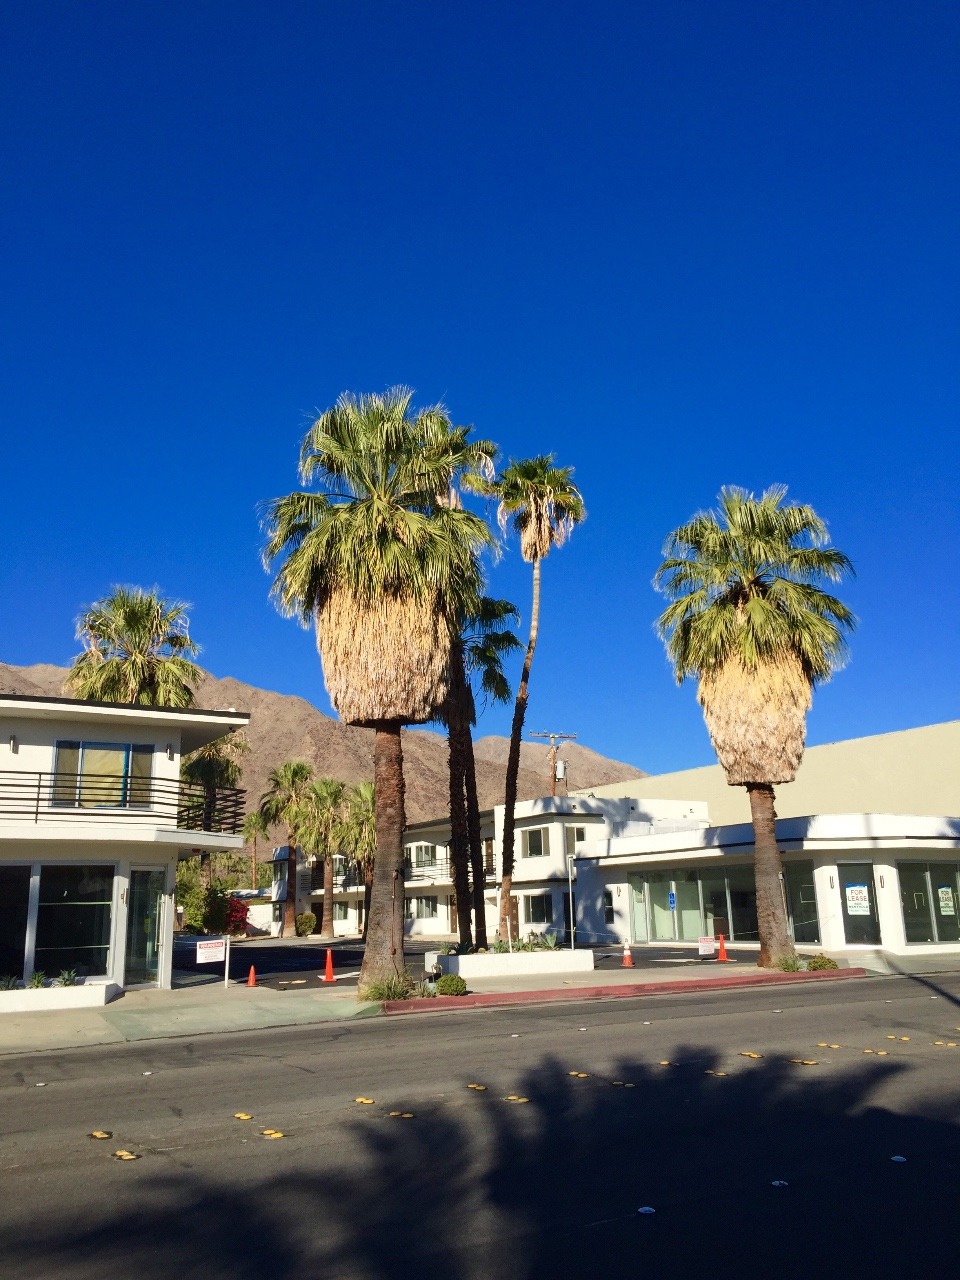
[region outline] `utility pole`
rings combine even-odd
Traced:
[[[551,733],[542,732],[529,734],[531,738],[550,739],[550,757],[551,797],[556,797],[556,772],[558,745],[564,741],[576,741],[577,734]]]

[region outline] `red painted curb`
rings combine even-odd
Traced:
[[[453,1009],[492,1007],[536,1003],[551,1003],[571,1000],[633,998],[651,995],[668,995],[796,983],[830,981],[867,977],[866,970],[861,967],[808,973],[759,973],[679,981],[670,981],[565,989],[532,990],[504,993],[479,993],[462,996],[382,1002],[381,1009],[387,1015],[438,1012]]]

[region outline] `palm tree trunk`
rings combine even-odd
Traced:
[[[446,705],[448,749],[449,796],[451,831],[449,851],[457,911],[457,920],[460,946],[468,948],[472,945],[471,924],[471,896],[469,880],[469,838],[465,788],[465,764],[462,751],[463,681],[462,653],[456,643],[451,650],[451,686]]]
[[[322,920],[320,938],[327,940],[333,939],[335,935],[333,903],[334,889],[334,871],[333,858],[328,855],[324,859],[323,894]]]
[[[473,895],[475,944],[477,948],[487,948],[488,944],[486,929],[485,884],[485,873],[482,844],[475,762],[472,735],[467,725],[464,743],[465,789]]]
[[[296,933],[296,901],[298,864],[297,859],[296,833],[290,829],[287,834],[288,857],[287,868],[287,893],[284,911],[283,932],[285,937],[294,937]]]
[[[366,946],[358,984],[361,991],[372,982],[386,979],[403,971],[404,913],[404,889],[403,834],[405,823],[401,726],[399,721],[377,722],[375,729],[374,770],[376,817],[376,851]]]
[[[373,864],[365,864],[364,869],[364,914],[362,932],[362,940],[366,942],[368,930],[373,883]]]
[[[751,807],[755,846],[754,860],[758,929],[760,944],[759,967],[777,968],[785,958],[795,957],[796,953],[789,931],[782,886],[782,863],[776,840],[775,823],[776,819],[774,790],[771,784],[746,784]]]
[[[502,851],[502,874],[499,925],[499,937],[507,937],[514,859],[515,813],[522,733],[527,708],[529,677],[538,636],[540,603],[541,563],[539,558],[533,560],[533,588],[530,632],[520,679],[517,689],[508,755],[505,783],[505,806]]]

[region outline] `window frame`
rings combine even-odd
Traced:
[[[154,779],[155,743],[97,741],[84,739],[57,739],[54,744],[53,770],[50,791],[50,807],[62,809],[100,809],[107,810],[126,809],[149,810],[152,806],[152,786]],[[123,772],[117,775],[86,774],[83,767],[85,754],[89,750],[124,751]],[[121,781],[119,802],[94,803],[84,799],[84,777],[91,778],[102,777],[117,778]],[[76,771],[67,771],[60,768],[61,752],[76,751]],[[149,769],[144,777],[134,773],[132,766],[136,757],[149,757]],[[143,790],[147,793],[142,800],[137,793]],[[64,794],[67,789],[72,795]]]
[[[538,826],[536,827],[525,827],[521,829],[521,857],[526,858],[550,858],[550,831],[548,826]],[[541,849],[539,853],[531,853],[529,847],[530,835],[536,835],[540,837]]]
[[[545,927],[554,924],[553,897],[552,893],[547,892],[543,893],[530,893],[524,895],[524,923],[528,925],[541,925]],[[532,907],[534,903],[545,903],[545,918],[541,920],[533,917]]]

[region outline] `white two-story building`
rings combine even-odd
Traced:
[[[249,716],[235,711],[175,710],[87,702],[63,698],[0,695],[0,976],[28,981],[37,972],[54,979],[64,972],[103,986],[171,985],[175,871],[178,858],[242,848],[243,792],[230,789],[209,790],[179,781],[180,757],[249,723]]]

